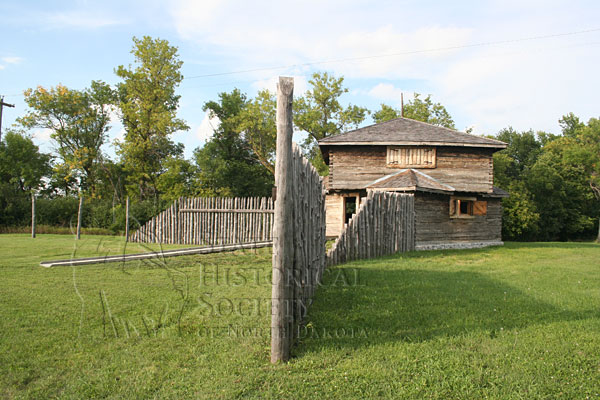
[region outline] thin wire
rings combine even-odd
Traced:
[[[180,88],[187,89],[191,89],[208,87],[227,86],[235,85],[240,84],[252,83],[256,82],[256,78],[252,80],[244,80],[230,81],[214,83],[204,84],[189,86],[184,85]],[[549,47],[527,51],[528,53],[535,52],[541,52],[560,49],[580,47],[598,45],[600,44],[597,40],[593,42],[587,42],[574,44],[566,46],[554,47]],[[506,53],[501,53],[501,55],[505,55],[520,54],[524,51],[511,51]]]
[[[496,41],[484,42],[436,48],[428,49],[416,50],[385,54],[327,60],[295,64],[285,66],[255,68],[235,71],[207,74],[184,77],[184,79],[191,79],[211,77],[246,73],[264,71],[275,70],[318,65],[322,64],[331,63],[354,61],[387,57],[444,51],[468,48],[489,46],[513,43],[560,37],[596,32],[600,31],[600,27],[586,30],[530,37]]]

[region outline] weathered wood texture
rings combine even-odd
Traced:
[[[326,237],[338,237],[341,233],[343,229],[344,223],[344,197],[339,194],[328,194],[326,197],[326,213],[327,217],[326,226]]]
[[[493,178],[492,149],[445,147],[437,147],[436,168],[415,168],[445,184],[452,186],[458,191],[491,193],[493,189]],[[388,174],[397,172],[399,168],[387,167],[387,146],[331,146],[329,158],[329,189],[361,189],[371,182]]]
[[[32,201],[32,212],[31,229],[31,237],[34,238],[36,237],[36,198],[35,194],[32,193],[31,197]]]
[[[303,156],[300,148],[294,142],[292,154],[292,193],[288,200],[292,210],[292,216],[290,220],[284,222],[292,228],[293,260],[283,275],[290,292],[287,304],[288,322],[282,336],[288,340],[288,350],[292,346],[296,339],[301,324],[311,303],[316,290],[321,280],[326,264],[326,238],[325,197],[322,179],[309,161]]]
[[[359,259],[368,259],[396,253],[414,250],[415,246],[415,224],[414,195],[388,192],[379,192],[369,191],[367,197],[362,199],[358,212],[354,214],[342,233],[327,254],[327,265],[331,266]]]
[[[147,222],[136,231],[132,233],[129,239],[132,242],[178,244],[207,245],[218,245],[259,242],[272,240],[273,213],[274,207],[272,199],[264,197],[234,198],[215,197],[211,198],[182,198],[176,201],[168,208]]]
[[[81,237],[82,217],[83,197],[84,196],[80,196],[79,199],[78,214],[77,223],[76,234],[76,238],[78,241]]]
[[[276,197],[274,219],[274,228],[272,271],[271,322],[271,362],[275,363],[289,360],[292,343],[293,321],[293,299],[294,289],[289,278],[292,274],[294,253],[292,217],[293,213],[293,201],[292,186],[293,182],[292,145],[293,126],[292,121],[293,89],[294,85],[293,78],[280,77],[277,88],[276,131],[277,129],[275,173]]]
[[[487,200],[486,215],[476,215],[470,218],[450,218],[450,197],[445,195],[418,193],[415,196],[416,230],[416,244],[420,245],[429,243],[483,241],[501,241],[502,209],[500,199],[477,197],[477,200]]]

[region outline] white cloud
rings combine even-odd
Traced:
[[[282,74],[308,76],[315,70],[328,70],[345,77],[353,95],[363,95],[383,101],[399,103],[400,88],[410,87],[411,92],[405,92],[406,101],[412,98],[412,92],[432,93],[434,101],[442,103],[456,119],[457,126],[474,126],[477,133],[493,133],[511,124],[518,129],[536,128],[556,131],[557,122],[562,114],[572,111],[586,119],[597,114],[595,94],[600,88],[600,79],[594,67],[600,64],[598,48],[598,32],[582,35],[570,35],[534,40],[512,40],[581,30],[597,25],[591,9],[597,10],[593,2],[571,3],[551,0],[551,6],[541,8],[540,2],[530,3],[511,0],[511,6],[500,0],[467,4],[463,2],[438,3],[434,6],[419,2],[393,2],[373,8],[358,0],[270,2],[264,1],[249,2],[180,0],[173,3],[171,13],[174,25],[181,37],[214,51],[231,65],[230,71],[262,68],[266,70],[243,73],[255,82],[253,87],[275,89],[275,73],[271,67],[296,65],[278,70]],[[506,43],[490,46],[473,44],[499,41]]]
[[[22,62],[24,60],[20,57],[12,56],[8,56],[6,57],[2,57],[2,61],[8,64],[18,64]]]
[[[220,124],[220,120],[216,116],[211,119],[207,111],[202,121],[196,130],[196,136],[198,140],[202,143],[204,143],[209,140],[212,136],[214,132],[218,128]]]
[[[1,65],[0,66],[0,70],[6,69],[5,68],[5,66]]]
[[[51,137],[49,136],[54,132],[50,129],[44,128],[40,129],[36,129],[33,133],[33,137],[38,140],[42,142],[46,142],[50,141]]]
[[[399,27],[395,19],[385,18],[388,22],[376,27],[365,27],[365,21],[369,20],[369,14],[379,13],[376,7],[358,11],[346,2],[327,2],[318,4],[319,12],[315,12],[312,2],[285,2],[256,4],[256,2],[236,3],[224,1],[199,2],[191,0],[179,0],[174,3],[171,13],[177,31],[183,38],[197,42],[203,46],[212,45],[222,54],[234,56],[250,69],[263,66],[267,67],[305,64],[312,61],[318,61],[316,68],[330,70],[351,77],[379,77],[383,74],[401,76],[423,73],[428,64],[451,56],[453,52],[435,52],[418,55],[392,55],[409,51],[464,44],[471,35],[471,29],[454,27],[430,26],[409,30],[403,26]],[[347,60],[349,58],[366,57],[379,54],[383,57]],[[283,74],[299,67],[283,68]],[[408,61],[416,59],[421,60],[419,66]],[[255,71],[254,76],[264,76],[265,72]],[[281,14],[290,16],[289,20],[280,18]],[[303,21],[301,30],[297,21]]]

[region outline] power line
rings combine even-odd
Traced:
[[[363,60],[397,56],[418,54],[461,49],[479,47],[483,47],[496,45],[530,41],[553,38],[569,36],[588,33],[599,32],[600,28],[591,29],[569,32],[529,37],[496,41],[482,42],[462,45],[416,50],[376,55],[358,57],[354,57],[326,60],[272,67],[255,68],[235,71],[207,74],[184,77],[184,79],[192,79],[221,76],[283,69],[311,66],[323,64]]]
[[[243,80],[229,81],[225,81],[214,83],[214,82],[203,84],[201,84],[190,86],[185,85],[181,88],[188,89],[224,86],[238,85],[239,84],[255,83],[257,79],[247,79]],[[600,41],[594,41],[592,42],[586,42],[573,44],[565,46],[555,47],[537,48],[534,50],[527,50],[528,54],[534,52],[538,52],[552,50],[574,48],[574,47],[595,46],[600,45]],[[500,53],[506,55],[519,54],[524,51],[511,51],[507,53]]]

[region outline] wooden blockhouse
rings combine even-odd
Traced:
[[[415,200],[415,237],[417,249],[455,248],[478,247],[501,244],[502,198],[509,194],[493,185],[493,153],[507,147],[504,142],[477,136],[405,118],[399,118],[326,138],[318,142],[329,169],[326,200],[326,236],[331,237],[339,236],[347,222],[369,190],[413,193]]]

